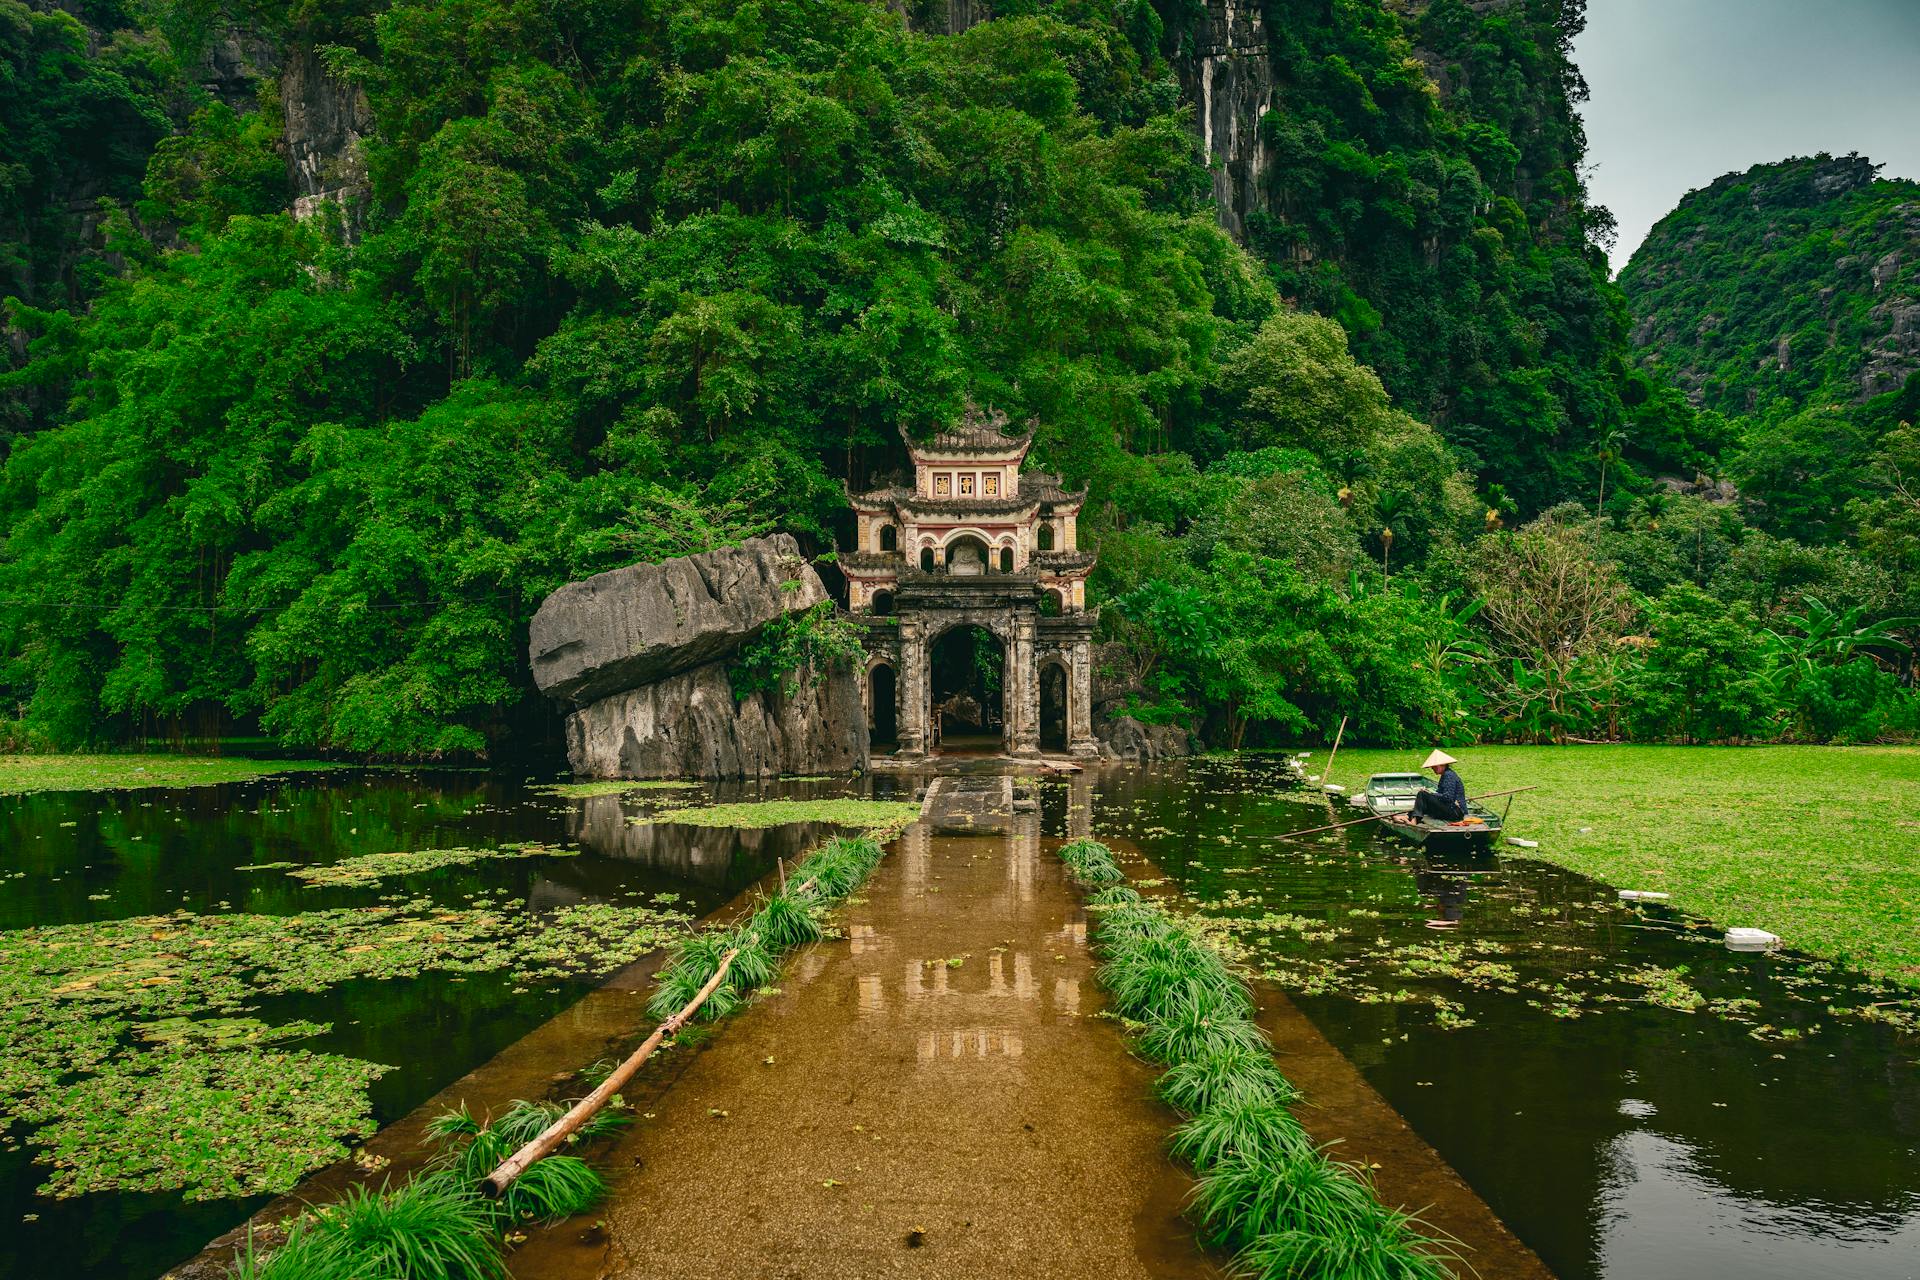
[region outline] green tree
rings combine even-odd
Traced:
[[[1742,604],[1727,605],[1699,588],[1683,584],[1670,588],[1648,606],[1652,638],[1637,684],[1632,720],[1637,733],[1676,736],[1687,742],[1742,738],[1763,731],[1773,711],[1766,676],[1766,656],[1762,636],[1750,611]]]

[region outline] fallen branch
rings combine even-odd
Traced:
[[[713,975],[692,1000],[664,1022],[592,1092],[540,1134],[499,1165],[481,1185],[485,1195],[497,1198],[518,1177],[537,1161],[555,1150],[587,1120],[599,1111],[631,1078],[667,1037],[677,1032],[720,986],[738,952],[737,948],[726,953]]]

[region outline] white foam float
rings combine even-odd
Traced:
[[[1782,940],[1779,936],[1768,931],[1755,928],[1732,928],[1727,930],[1724,936],[1725,945],[1731,950],[1742,951],[1767,951],[1779,946]]]
[[[1538,841],[1517,837],[1508,837],[1507,841],[1510,845],[1525,849],[1536,849],[1540,847]]]
[[[1620,899],[1628,901],[1667,901],[1670,896],[1667,892],[1625,889],[1617,891]]]

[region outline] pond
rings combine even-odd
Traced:
[[[326,1159],[305,1152],[252,1152],[217,1132],[227,1108],[331,1102],[365,1108],[363,1132],[398,1118],[568,1005],[605,973],[725,902],[832,829],[804,823],[748,831],[633,821],[667,804],[844,794],[848,783],[815,780],[573,796],[481,772],[344,771],[195,788],[0,796],[0,984],[7,1006],[0,1058],[0,1125],[13,1118],[0,1153],[0,1275],[146,1280],[191,1254],[270,1198],[263,1191]],[[232,1081],[204,1064],[242,1062],[224,1050],[270,1045],[294,1080],[292,1101],[273,1092],[285,1082]],[[163,1126],[173,1136],[203,1117],[209,1130],[203,1164],[146,1160],[142,1133]],[[334,1117],[310,1117],[323,1153],[342,1136]],[[258,1178],[231,1195],[219,1179],[256,1163]],[[100,1088],[70,1093],[75,1066]],[[438,850],[425,861],[381,855]],[[55,1181],[77,1195],[42,1194]]]
[[[1274,837],[1358,814],[1287,786],[1278,762],[1244,758],[1095,773],[1087,800],[1050,786],[1042,802],[1051,830],[1064,831],[1069,803],[1089,803],[1095,837],[1138,847],[1266,979],[1281,987],[1382,1094],[1556,1273],[1571,1280],[1689,1275],[1911,1277],[1920,1251],[1920,1037],[1881,1019],[1912,1014],[1911,995],[1791,954],[1733,954],[1714,932],[1663,910],[1624,905],[1610,887],[1518,856],[1435,864],[1371,825],[1295,842]]]
[[[1282,989],[1555,1272],[1568,1278],[1691,1275],[1908,1277],[1920,1252],[1920,1036],[1880,1019],[1908,1015],[1912,997],[1796,956],[1730,954],[1714,932],[1656,908],[1632,908],[1600,884],[1521,857],[1436,866],[1367,827],[1292,843],[1276,837],[1348,815],[1286,784],[1278,762],[1249,758],[1094,771],[1039,787],[1048,833],[1085,832],[1145,852],[1254,970]],[[181,1017],[265,1052],[297,1054],[299,1082],[324,1098],[323,1069],[339,1069],[369,1128],[398,1118],[562,1009],[637,948],[726,902],[828,830],[801,822],[751,831],[646,821],[665,806],[893,793],[891,781],[815,780],[572,796],[490,773],[351,771],[188,789],[0,796],[0,949],[68,955],[48,973],[0,976],[0,1094],[12,1114],[59,1091],[35,1074],[33,1011],[58,987],[61,1006],[96,1015],[52,1028],[66,1065],[136,1089],[174,1061],[221,1060],[222,1044],[162,1037]],[[11,1228],[0,1236],[0,1275],[150,1280],[264,1203],[265,1194],[220,1194],[201,1171],[112,1165],[98,1151],[135,1141],[152,1118],[107,1091],[97,1124],[65,1134],[61,1165],[46,1162],[45,1130],[19,1121],[0,1147],[0,1194]],[[217,1122],[238,1091],[217,1077],[143,1107],[177,1123],[167,1105],[201,1106]],[[55,1179],[104,1188],[57,1198],[37,1190]],[[210,1138],[210,1165],[247,1163]],[[125,1060],[153,1070],[115,1077]]]

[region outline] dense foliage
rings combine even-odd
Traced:
[[[1270,263],[1281,293],[1342,322],[1361,360],[1376,370],[1398,403],[1435,423],[1471,466],[1532,510],[1586,490],[1606,436],[1636,423],[1649,396],[1625,361],[1626,308],[1608,279],[1603,245],[1611,235],[1611,217],[1587,202],[1579,174],[1585,143],[1576,108],[1586,91],[1570,52],[1584,21],[1584,0],[1531,0],[1505,5],[1473,5],[1457,0],[1402,7],[1357,0],[1284,0],[1268,6],[1278,103],[1261,124],[1269,162],[1262,178],[1269,207],[1248,219],[1254,246]],[[1684,457],[1696,448],[1689,420],[1664,449]]]
[[[1920,182],[1879,178],[1879,166],[1857,155],[1835,158],[1822,154],[1730,173],[1687,195],[1650,233],[1620,276],[1640,331],[1639,342],[1660,374],[1725,414],[1766,416],[1779,407],[1794,411],[1827,404],[1847,404],[1898,389],[1920,363],[1920,339],[1901,340],[1902,318],[1920,306]]]
[[[1100,549],[1104,681],[1134,713],[1237,746],[1326,733],[1346,714],[1361,741],[1622,734],[1870,736],[1911,728],[1911,698],[1898,684],[1920,555],[1911,385],[1854,413],[1734,425],[1624,359],[1626,311],[1603,272],[1606,219],[1580,189],[1573,0],[1478,9],[1438,0],[1415,18],[1363,0],[1271,5],[1278,106],[1265,117],[1272,202],[1243,251],[1217,228],[1175,72],[1197,10],[1178,4],[1033,3],[949,37],[916,33],[887,6],[855,0],[405,0],[304,7],[284,22],[368,99],[367,194],[303,222],[287,215],[281,114],[270,84],[248,110],[187,91],[152,115],[140,198],[108,218],[116,273],[65,294],[9,279],[8,325],[25,357],[0,382],[18,430],[0,473],[0,736],[68,746],[255,725],[289,745],[381,755],[489,754],[546,714],[525,673],[525,622],[546,592],[577,576],[787,528],[824,553],[847,528],[842,492],[899,464],[897,434],[948,422],[966,395],[1041,423],[1034,458],[1093,493],[1080,528]],[[1705,704],[1676,706],[1683,616],[1705,592],[1747,639],[1700,658],[1707,676],[1758,651],[1759,711],[1737,722]],[[734,673],[742,694],[845,659],[850,632],[819,616],[774,633]],[[119,45],[176,69],[220,21],[263,22],[247,8],[165,5]],[[1655,487],[1652,468],[1705,466],[1736,437],[1744,484],[1768,501],[1758,530],[1734,506]],[[132,74],[57,25],[13,61],[19,83]],[[1851,654],[1791,656],[1817,606],[1878,638]],[[1807,485],[1812,453],[1858,460],[1839,489]],[[53,127],[89,117],[48,114],[31,152],[59,170]]]

